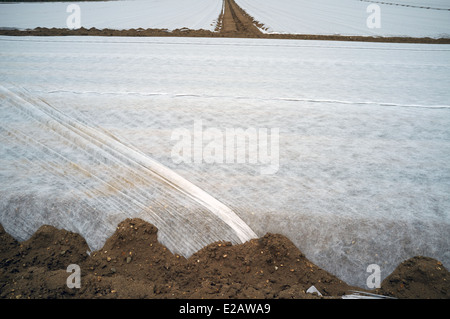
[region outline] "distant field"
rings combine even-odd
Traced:
[[[0,2],[62,2],[59,0],[0,0]],[[106,1],[104,0],[66,0],[63,2],[87,2],[102,1]],[[116,0],[112,0],[110,1],[114,1]]]
[[[314,36],[406,38],[450,39],[450,2],[445,0],[399,0],[391,1],[345,0],[227,0],[140,0],[132,1],[121,0],[117,1],[91,1],[79,2],[81,27],[86,29],[113,30],[148,29],[159,30],[154,36],[165,36],[167,32],[182,29],[201,30],[201,34],[195,33],[171,34],[178,36],[215,36],[214,32],[220,31],[222,36],[255,37],[278,36]],[[75,1],[59,2],[51,1],[52,3],[32,1],[25,3],[7,3],[3,0],[0,4],[0,30],[47,28],[68,29],[67,20],[71,13],[67,11],[68,4]],[[375,5],[379,10],[379,27],[373,28],[369,27],[367,22],[373,11],[367,9],[369,5]],[[113,35],[95,32],[91,30],[89,35]],[[140,34],[132,33],[126,35],[146,36],[139,30]],[[56,35],[52,33],[39,35]]]
[[[429,1],[419,0],[404,0],[390,1],[332,0],[267,0],[263,1],[253,0],[236,0],[237,4],[258,21],[264,24],[263,32],[274,33],[307,34],[330,35],[334,34],[345,35],[380,36],[389,37],[393,36],[408,37],[430,37],[434,38],[450,36],[450,2],[442,0]],[[376,3],[380,8],[381,27],[373,29],[367,27],[366,21],[370,14],[366,10],[370,3]]]
[[[171,30],[179,28],[214,30],[222,8],[222,0],[167,0],[163,1],[153,0],[138,0],[136,1],[96,1],[79,3],[81,11],[81,26],[85,28],[92,28],[105,29],[157,28]],[[67,28],[66,21],[70,14],[66,10],[69,2],[55,2],[51,3],[0,3],[0,27],[5,28],[31,29],[39,27],[50,28]]]

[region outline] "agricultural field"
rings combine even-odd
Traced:
[[[76,251],[87,250],[83,258],[101,256],[105,271],[112,269],[110,260],[121,260],[108,275],[123,281],[118,264],[132,274],[138,270],[134,255],[105,255],[113,237],[119,241],[135,233],[117,233],[121,224],[153,232],[158,228],[158,243],[173,254],[160,269],[162,279],[174,261],[173,276],[187,271],[173,259],[196,263],[213,251],[212,272],[222,269],[255,275],[258,264],[248,265],[245,255],[253,246],[272,240],[271,233],[286,237],[261,252],[275,254],[254,259],[265,262],[252,286],[232,290],[226,270],[216,287],[220,293],[247,298],[278,298],[290,296],[289,281],[296,280],[300,296],[314,283],[327,297],[340,297],[349,286],[368,289],[368,265],[381,267],[382,294],[408,298],[420,296],[411,273],[412,283],[393,287],[394,279],[389,279],[403,261],[415,258],[422,268],[430,266],[440,283],[431,282],[428,297],[448,298],[450,227],[450,90],[449,5],[444,1],[401,0],[385,2],[343,1],[165,0],[136,1],[80,2],[82,29],[67,30],[68,3],[0,3],[0,225],[0,237],[18,249],[39,244],[32,240],[49,237],[44,225],[81,235],[86,245],[78,245]],[[17,265],[26,265],[34,260],[14,260],[4,249],[0,258],[5,268],[1,275],[0,297],[15,298],[8,281],[32,275],[16,273]],[[173,287],[176,291],[153,289],[150,295],[168,298],[196,291],[195,298],[208,298],[212,286]],[[367,28],[368,4],[378,4],[381,9],[381,28]],[[274,251],[283,252],[283,257],[294,265],[272,282],[273,271],[282,270]],[[295,268],[291,255],[308,259],[303,268]],[[114,290],[107,280],[93,280],[110,294]],[[314,262],[314,279],[301,272]],[[89,286],[89,296],[98,296],[97,286]],[[54,243],[50,244],[56,252],[70,250]],[[23,296],[29,293],[30,284],[23,284]],[[150,246],[138,240],[138,247]],[[55,296],[50,288],[46,296]],[[138,261],[148,266],[148,259]],[[220,242],[219,248],[208,246]]]
[[[314,1],[304,0],[236,0],[236,3],[240,6],[257,21],[261,21],[264,25],[262,32],[271,33],[337,35],[359,36],[406,37],[450,37],[450,3],[444,0],[432,1],[384,1],[334,0],[318,0]],[[379,7],[380,17],[380,27],[372,28],[367,27],[367,20],[373,12],[368,5],[375,5]]]
[[[222,8],[222,0],[167,0],[163,1],[157,0],[138,0],[130,1],[122,0],[116,1],[68,2],[54,2],[0,3],[0,27],[5,27],[23,29],[30,29],[38,27],[47,28],[65,28],[67,19],[72,11],[67,12],[68,5],[76,3],[80,7],[81,15],[81,26],[88,29],[93,28],[102,29],[106,28],[117,29],[155,28],[172,30],[182,28],[214,30]]]

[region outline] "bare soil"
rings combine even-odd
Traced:
[[[161,298],[184,299],[300,299],[338,298],[360,288],[352,287],[309,261],[285,236],[269,233],[262,237],[239,245],[233,245],[228,242],[216,242],[205,247],[187,259],[172,253],[157,241],[157,227],[139,219],[127,219],[118,225],[116,232],[107,241],[102,249],[87,254],[89,247],[80,235],[50,226],[42,226],[28,241],[18,242],[0,227],[0,299],[96,299],[100,298],[139,299],[157,299]],[[450,299],[450,274],[438,260],[422,257],[416,257],[402,263],[383,283],[377,293],[404,299],[415,298]],[[71,288],[67,287],[67,279],[71,273],[67,272],[67,267],[72,264],[79,265],[81,272],[81,288]],[[305,292],[313,284],[324,296]]]
[[[428,257],[419,256],[403,261],[382,283],[381,288],[376,291],[376,293],[403,299],[420,299],[424,298],[437,299],[450,299],[450,293],[449,272],[445,269],[440,261]]]
[[[306,40],[347,41],[368,42],[414,43],[445,44],[450,44],[450,38],[437,38],[393,37],[349,36],[331,35],[289,34],[265,34],[259,30],[266,28],[263,23],[257,21],[236,4],[234,0],[224,0],[224,13],[219,16],[215,31],[203,30],[194,30],[187,28],[182,28],[169,31],[166,29],[134,29],[124,30],[87,28],[82,28],[74,30],[63,28],[38,28],[25,30],[9,29],[0,29],[0,35],[19,36],[123,36],[146,37],[216,37],[239,38],[291,39]]]
[[[262,37],[263,33],[256,27],[256,23],[253,18],[249,16],[246,12],[237,5],[234,0],[224,0],[224,13],[222,23],[222,27],[220,33],[225,36],[228,35],[232,37],[234,36],[245,37]]]

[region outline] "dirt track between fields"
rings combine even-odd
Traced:
[[[244,37],[262,37],[263,33],[256,27],[255,22],[251,17],[232,0],[224,0],[224,4],[225,8],[222,23],[222,27],[220,31],[223,34],[238,35]]]
[[[8,29],[0,30],[0,35],[17,36],[116,36],[153,37],[204,37],[249,38],[282,39],[313,40],[340,41],[373,42],[408,43],[450,44],[450,38],[436,38],[394,37],[349,36],[333,35],[289,34],[267,34],[260,31],[265,28],[263,24],[257,21],[236,4],[234,0],[224,0],[224,12],[220,16],[215,31],[203,30],[194,30],[186,28],[177,29],[170,31],[166,29],[138,29],[120,30],[110,29],[82,28],[73,30],[62,28],[38,28],[26,30]]]

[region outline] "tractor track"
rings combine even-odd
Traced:
[[[221,23],[220,33],[238,36],[253,37],[262,37],[263,33],[256,27],[254,19],[248,15],[245,11],[236,4],[234,0],[224,0],[224,11]]]

